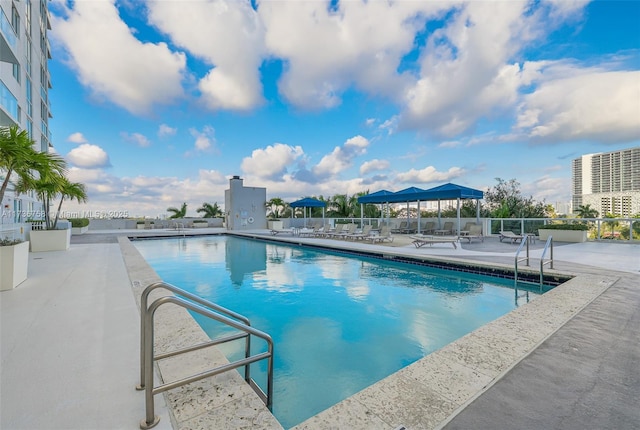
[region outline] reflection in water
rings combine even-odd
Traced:
[[[164,241],[134,242],[141,253],[164,280],[249,317],[253,326],[271,334],[275,343],[274,413],[286,429],[296,424],[515,308],[513,282],[466,274],[458,276],[446,271],[366,258],[347,257],[333,253],[231,237],[187,238],[186,248],[171,239]],[[228,332],[227,328],[195,316],[196,320],[212,338]],[[265,363],[252,364],[252,375],[264,389]],[[233,359],[241,358],[242,344],[235,348],[226,346],[223,351]],[[257,353],[265,347],[256,341],[251,346]],[[529,292],[529,299],[534,299],[537,293]]]
[[[262,246],[255,246],[254,242],[243,240],[227,240],[225,244],[226,250],[226,266],[232,282],[235,286],[241,286],[246,275],[250,275],[255,272],[266,270],[266,247]]]

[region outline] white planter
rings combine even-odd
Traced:
[[[84,226],[86,227],[72,227],[71,232],[72,235],[80,235],[86,233],[88,230],[88,226]]]
[[[0,246],[0,291],[9,290],[14,288],[27,279],[29,252],[29,242],[23,242],[16,245],[8,246]]]
[[[208,222],[193,222],[192,225],[193,228],[207,228],[208,226]]]
[[[268,228],[272,230],[282,230],[283,228],[283,221],[268,221]]]
[[[137,227],[135,228],[140,229],[145,229],[145,225],[143,224],[137,224]]]
[[[540,240],[546,241],[550,235],[552,236],[554,241],[561,242],[574,242],[578,243],[582,242],[586,242],[587,238],[587,231],[579,230],[568,230],[546,229],[540,228],[538,229]]]
[[[70,246],[71,229],[65,229],[63,230],[35,230],[30,232],[30,236],[31,252],[55,251],[60,250],[68,250]]]

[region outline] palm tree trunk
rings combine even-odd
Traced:
[[[1,187],[0,188],[0,202],[2,202],[6,190],[8,186],[9,180],[10,177],[13,170],[11,169],[10,168],[7,172],[4,180]]]

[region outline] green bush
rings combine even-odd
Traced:
[[[72,227],[76,228],[87,227],[91,221],[87,218],[69,218],[68,221],[70,221],[72,226]]]
[[[571,223],[569,224],[550,224],[538,227],[539,229],[562,230],[569,230],[588,231],[589,227],[587,224]]]

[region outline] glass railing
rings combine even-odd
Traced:
[[[18,122],[19,118],[18,102],[17,99],[5,85],[4,82],[0,81],[0,105],[15,122]]]
[[[17,49],[17,36],[14,30],[4,12],[0,12],[0,30],[4,36],[8,43],[14,51]]]

